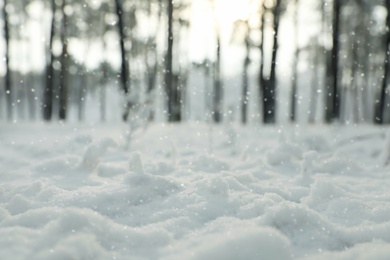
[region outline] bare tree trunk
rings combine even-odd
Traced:
[[[147,54],[145,57],[145,63],[147,67],[147,93],[149,94],[155,89],[157,76],[158,71],[157,54],[156,46],[154,43],[153,48],[153,52],[152,57],[148,56],[151,54]],[[153,63],[151,64],[148,63],[147,59],[153,59]]]
[[[324,121],[329,124],[332,120],[332,109],[333,105],[332,90],[332,85],[333,81],[331,65],[331,54],[330,50],[325,47],[325,41],[326,43],[328,37],[327,34],[327,28],[329,28],[329,22],[327,6],[327,2],[323,0],[322,5],[322,31],[325,36],[324,37],[324,52],[325,60],[324,58],[325,63],[324,90]]]
[[[333,9],[332,11],[333,15],[332,32],[333,44],[331,52],[327,62],[326,77],[326,93],[325,122],[329,123],[336,120],[340,118],[340,96],[338,84],[338,72],[339,64],[338,60],[339,54],[339,36],[340,32],[339,27],[339,22],[341,9],[341,5],[340,0],[333,0]]]
[[[65,120],[67,116],[68,94],[69,81],[68,64],[68,41],[67,36],[68,18],[65,12],[66,0],[63,0],[61,9],[63,16],[62,24],[61,39],[62,44],[61,63],[60,79],[59,90],[59,120]]]
[[[358,123],[359,119],[359,99],[358,90],[359,82],[358,74],[359,70],[358,51],[359,46],[357,44],[358,40],[357,37],[353,37],[352,40],[353,42],[351,46],[352,57],[351,68],[351,81],[350,88],[352,88],[349,92],[352,98],[351,99],[352,104],[351,105],[351,121],[354,123]]]
[[[82,71],[84,72],[80,75],[81,79],[80,80],[80,84],[78,90],[78,118],[79,122],[82,122],[84,120],[85,110],[86,95],[87,91],[88,81],[88,76],[87,71]]]
[[[125,38],[126,38],[124,30],[123,11],[121,0],[115,0],[116,6],[116,12],[118,19],[118,28],[120,41],[121,57],[121,73],[120,71],[122,89],[125,95],[128,95],[130,90],[130,75],[129,62],[128,58],[126,54],[125,43]],[[127,103],[125,107],[124,114],[123,112],[122,119],[125,121],[127,121],[129,113],[129,109],[131,108],[131,104]]]
[[[108,66],[106,57],[107,53],[107,44],[105,39],[104,38],[104,34],[107,32],[108,26],[105,24],[104,15],[102,20],[103,24],[102,29],[103,27],[102,35],[103,35],[102,39],[103,47],[103,56],[104,58],[102,66],[102,74],[100,78],[100,101],[99,99],[100,107],[100,118],[101,122],[105,122],[106,120],[106,91],[108,79]]]
[[[43,94],[44,92],[43,99],[43,118],[44,120],[49,121],[52,119],[53,105],[54,81],[54,73],[53,64],[54,60],[53,47],[53,42],[55,26],[55,17],[56,7],[55,0],[51,1],[52,14],[50,34],[49,45],[49,58],[46,67],[46,84]]]
[[[105,122],[106,120],[106,90],[108,79],[107,80],[108,74],[108,70],[107,65],[105,62],[103,66],[103,71],[102,76],[100,80],[100,118],[101,122]]]
[[[296,109],[297,101],[296,103],[297,92],[298,70],[299,56],[298,35],[298,12],[299,0],[295,0],[294,19],[294,42],[295,48],[293,64],[292,86],[291,93],[291,100],[290,117],[290,121],[295,123],[296,119]]]
[[[128,94],[129,90],[129,67],[128,69],[129,64],[128,59],[126,54],[125,43],[124,23],[123,18],[123,10],[121,2],[120,1],[122,0],[116,0],[116,10],[118,18],[118,27],[120,40],[121,58],[121,80],[122,88],[125,94]]]
[[[173,121],[173,94],[174,96],[173,89],[173,74],[172,70],[173,48],[173,0],[168,0],[167,10],[168,20],[168,29],[167,50],[165,64],[165,73],[164,71],[165,77],[164,76],[165,83],[165,87],[168,99],[167,98],[168,105],[167,103],[168,113],[168,121]]]
[[[387,96],[386,91],[388,84],[389,73],[390,67],[390,0],[386,0],[386,6],[388,14],[387,15],[386,23],[387,31],[385,44],[386,52],[386,56],[384,64],[384,73],[383,77],[381,90],[379,98],[379,102],[375,110],[376,111],[375,116],[374,122],[379,124],[383,124],[384,122],[385,107],[386,97]]]
[[[26,80],[28,83],[27,94],[28,104],[28,108],[29,120],[35,120],[36,116],[36,108],[35,95],[36,95],[35,91],[34,76],[30,70],[29,76],[28,74]]]
[[[311,82],[311,94],[309,102],[309,110],[308,123],[314,123],[317,110],[318,90],[318,85],[319,81],[318,78],[319,70],[318,66],[320,57],[320,55],[318,52],[318,45],[316,45],[313,49],[313,74]]]
[[[340,0],[334,0],[333,7],[333,36],[332,59],[332,63],[333,85],[333,106],[332,119],[334,120],[339,119],[340,115],[340,96],[338,84],[338,77],[339,63],[338,59],[339,55],[339,40],[340,30],[339,23],[341,12],[341,5]]]
[[[267,10],[266,9],[265,5],[263,3],[263,6],[261,16],[261,24],[260,31],[261,35],[260,52],[260,56],[261,58],[259,75],[258,79],[259,89],[259,105],[260,113],[262,112],[263,116],[264,114],[264,108],[265,110],[264,101],[265,96],[264,93],[264,87],[266,83],[265,81],[264,74],[265,54],[264,50],[265,30],[265,20],[266,22],[265,15]],[[263,122],[264,120],[264,115],[263,117]]]
[[[273,32],[274,30],[273,39],[273,43],[271,63],[270,73],[270,77],[266,81],[263,87],[264,101],[263,121],[267,124],[276,123],[276,62],[278,47],[278,35],[280,18],[281,10],[281,0],[277,0],[275,5],[273,9]]]
[[[172,69],[173,57],[173,0],[168,0],[167,10],[168,20],[168,27],[167,50],[165,64],[164,80],[167,97],[168,119],[169,122],[177,122],[181,120],[180,85],[178,81],[173,73]]]
[[[13,104],[12,99],[13,93],[12,89],[11,74],[9,66],[9,57],[10,45],[9,47],[10,39],[9,28],[7,8],[8,0],[4,0],[3,7],[3,17],[4,27],[5,49],[5,58],[4,56],[5,64],[5,76],[4,80],[6,97],[7,111],[7,118],[10,122],[11,121],[13,117]]]
[[[217,30],[217,41],[216,56],[216,60],[214,70],[214,79],[213,100],[213,119],[215,123],[218,123],[222,121],[222,96],[223,94],[222,89],[221,68],[221,44],[220,39],[219,30]]]
[[[249,94],[248,73],[248,69],[250,62],[250,44],[249,33],[250,31],[248,22],[246,20],[246,30],[245,43],[246,55],[243,66],[243,73],[242,78],[243,76],[242,88],[241,109],[241,120],[243,124],[246,124],[248,120],[247,115],[248,117],[248,110]]]

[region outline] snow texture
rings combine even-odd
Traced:
[[[389,133],[378,127],[298,127],[240,127],[235,125],[211,127],[203,124],[190,123],[181,125],[153,125],[132,141],[131,148],[127,149],[123,126],[85,125],[52,125],[38,124],[0,125],[0,259],[281,259],[390,259],[390,216]]]

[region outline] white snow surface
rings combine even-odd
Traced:
[[[124,125],[100,125],[26,124],[0,124],[0,259],[282,259],[390,259],[390,169],[383,159],[389,152],[385,128],[369,126],[356,127],[340,126],[283,126],[277,127],[224,125],[211,127],[205,124],[189,123],[178,125],[154,124],[136,135],[127,150]]]

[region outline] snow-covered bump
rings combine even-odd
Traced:
[[[108,165],[102,164],[104,165],[99,165],[97,169],[97,175],[101,177],[111,177],[124,174],[128,171],[123,167],[112,165]]]
[[[193,252],[193,257],[189,257],[189,259],[220,259],[231,260],[235,259],[256,260],[260,259],[265,260],[272,260],[276,259],[281,260],[287,260],[292,259],[289,239],[282,234],[276,229],[268,227],[254,227],[230,227],[229,232],[225,233],[220,233],[218,232],[208,236]]]
[[[130,155],[129,162],[129,171],[138,174],[143,174],[144,172],[143,161],[142,163],[141,155],[138,153],[134,153]]]
[[[113,148],[117,146],[116,142],[111,138],[105,137],[107,138],[103,138],[97,142],[95,142],[89,145],[84,153],[81,166],[85,169],[89,170],[93,170],[97,167],[101,160],[101,159],[109,148]]]
[[[8,211],[13,215],[22,213],[28,210],[32,207],[32,203],[29,199],[22,195],[18,194],[17,194],[10,200],[7,206]]]
[[[282,165],[289,166],[290,169],[293,166],[298,167],[299,163],[302,158],[302,154],[303,152],[301,148],[294,144],[290,144],[288,143],[282,142],[268,153],[267,156],[267,160],[270,165],[274,166],[278,166]]]
[[[67,173],[73,171],[77,164],[78,160],[78,158],[74,156],[62,156],[64,157],[59,157],[46,160],[39,163],[33,168],[33,172],[38,175],[43,176],[52,176],[58,174],[62,174]]]
[[[346,191],[339,186],[328,180],[323,180],[319,179],[312,185],[310,189],[310,193],[308,197],[302,198],[302,202],[314,208],[319,209],[325,209],[329,206],[329,202],[335,199],[344,197],[349,196]]]
[[[193,165],[193,170],[198,171],[213,173],[217,173],[229,169],[229,165],[225,162],[224,162],[213,156],[201,155],[194,160]]]
[[[8,211],[4,208],[1,206],[0,207],[0,222],[1,222],[5,219],[9,217],[10,217],[10,215]]]
[[[78,135],[73,138],[73,142],[81,145],[87,145],[91,143],[92,143],[93,139],[91,135],[89,134],[81,134],[79,135]]]

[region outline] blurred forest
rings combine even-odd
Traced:
[[[304,0],[243,0],[248,7],[248,16],[232,21],[228,44],[223,41],[222,29],[225,25],[218,22],[217,15],[223,11],[224,1],[204,0],[210,10],[203,15],[214,15],[214,23],[207,26],[214,31],[210,40],[208,35],[200,35],[196,40],[200,49],[204,40],[214,42],[210,56],[194,60],[190,58],[189,35],[194,25],[191,13],[195,1],[184,0],[3,0],[1,18],[3,31],[0,49],[3,54],[1,69],[0,98],[0,121],[40,120],[51,121],[67,120],[71,117],[84,122],[89,115],[86,111],[86,101],[91,99],[101,122],[106,121],[109,108],[120,104],[117,113],[121,120],[133,122],[137,120],[154,121],[159,112],[167,122],[178,122],[188,120],[192,105],[201,102],[205,112],[198,120],[219,123],[228,119],[246,124],[256,119],[265,124],[273,124],[279,122],[277,110],[283,105],[287,107],[287,119],[292,123],[301,121],[309,123],[382,124],[390,123],[389,73],[390,69],[390,0],[310,0],[310,5]],[[237,46],[241,49],[242,57],[235,61],[236,75],[227,75],[223,66],[230,54],[227,50],[227,44]],[[190,77],[195,74],[199,79],[195,81],[196,88],[203,88],[204,98],[200,99],[189,86]],[[288,72],[279,65],[288,57],[280,55],[283,47],[290,50]],[[306,33],[306,23],[313,23],[314,33]],[[36,59],[37,48],[43,49],[40,61]],[[114,91],[121,99],[110,99]],[[288,95],[278,95],[283,88]],[[231,87],[232,77],[237,83]]]

